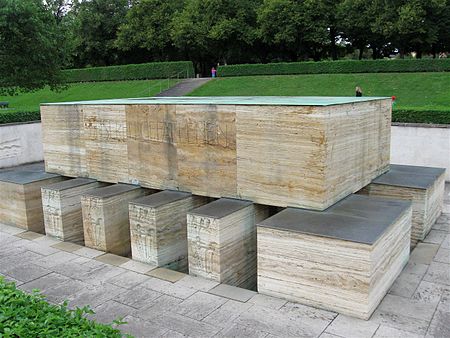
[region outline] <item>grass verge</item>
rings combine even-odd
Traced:
[[[16,288],[14,283],[7,283],[1,275],[0,278],[0,337],[19,337],[23,338],[32,337],[122,337],[121,332],[110,325],[99,324],[94,321],[89,320],[84,316],[94,312],[86,307],[82,309],[69,310],[65,304],[61,305],[52,305],[46,302],[43,296],[36,291],[32,294],[28,294]]]
[[[24,93],[14,96],[0,96],[0,101],[9,101],[9,109],[0,109],[0,114],[6,114],[14,112],[34,112],[39,111],[39,105],[42,103],[72,101],[122,98],[143,97],[153,96],[177,83],[179,81],[174,79],[170,81],[166,80],[150,80],[95,82],[79,83],[69,84],[66,89],[59,92],[54,92],[47,88],[39,91],[28,93]]]
[[[303,75],[261,76],[253,76],[222,78],[218,78],[193,91],[190,95],[195,96],[315,96],[355,96],[355,86],[361,86],[364,96],[397,96],[395,109],[404,110],[450,112],[450,78],[449,73],[372,73],[370,74],[325,74]]]

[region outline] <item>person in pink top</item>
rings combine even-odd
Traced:
[[[214,68],[216,67],[212,67],[211,72],[211,77],[214,78],[216,77],[217,73],[216,69]]]

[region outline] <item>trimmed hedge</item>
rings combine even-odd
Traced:
[[[392,115],[392,121],[402,123],[414,123],[437,124],[450,124],[450,111],[445,112],[439,111],[424,111],[416,110],[398,109],[394,109]],[[40,114],[39,110],[34,112],[10,112],[0,113],[0,124],[39,121],[40,119]]]
[[[79,308],[73,310],[67,309],[67,303],[60,305],[52,305],[45,301],[43,295],[39,294],[37,290],[33,290],[33,294],[29,294],[17,289],[14,283],[8,283],[0,275],[0,337],[21,337],[23,338],[34,337],[115,337],[119,338],[123,336],[118,328],[114,328],[110,325],[101,324],[87,319],[86,316],[94,313],[89,307]],[[115,321],[113,323],[119,325],[125,322]]]
[[[86,68],[80,69],[74,69],[64,70],[63,75],[67,83],[79,82],[90,82],[109,81],[132,80],[159,79],[173,77],[185,78],[194,76],[194,69],[192,61],[180,61],[178,62],[164,62],[137,64],[132,64],[116,66]]]
[[[450,124],[450,111],[425,111],[421,110],[399,109],[392,110],[392,122],[409,123],[418,123],[441,124]],[[22,112],[0,112],[0,124],[39,121],[41,118],[41,113],[38,111]]]
[[[13,123],[25,122],[40,121],[41,119],[40,112],[38,111],[20,112],[22,111],[14,112],[1,112],[0,110],[0,125],[2,124]]]
[[[392,117],[392,122],[405,123],[413,123],[436,124],[450,124],[450,111],[445,112],[439,111],[426,111],[408,110],[399,109],[393,110]]]
[[[222,77],[264,75],[318,74],[357,73],[379,73],[402,72],[446,72],[450,71],[450,58],[445,59],[418,59],[396,60],[348,60],[336,61],[308,62],[279,63],[261,64],[247,64],[220,66],[218,69],[218,76]]]

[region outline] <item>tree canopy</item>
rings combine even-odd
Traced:
[[[55,18],[40,0],[0,0],[0,92],[15,93],[19,91],[29,91],[36,90],[48,85],[55,89],[61,82],[60,68],[65,65],[65,55],[64,50],[59,43],[61,41]]]
[[[56,86],[59,81],[59,69],[157,61],[191,60],[196,64],[197,70],[206,73],[212,65],[218,64],[337,59],[342,58],[382,58],[394,54],[402,58],[414,52],[419,59],[426,54],[436,58],[441,52],[450,52],[450,0],[245,0],[13,0],[0,0],[0,56],[1,86],[8,86],[31,90],[47,85]]]

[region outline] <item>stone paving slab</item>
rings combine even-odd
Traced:
[[[90,305],[97,313],[93,318],[105,323],[122,317],[129,323],[120,327],[123,332],[139,337],[262,337],[266,338],[285,337],[320,337],[325,338],[348,337],[450,337],[450,214],[443,214],[438,220],[427,238],[415,248],[407,265],[370,319],[366,321],[259,294],[255,292],[221,284],[201,278],[168,271],[128,259],[43,236],[24,233],[23,229],[18,229],[0,224],[0,273],[8,280],[16,282],[19,288],[29,291],[35,288],[41,289],[51,303],[59,303],[67,299],[70,307]]]

